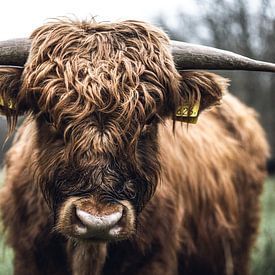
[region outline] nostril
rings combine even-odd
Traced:
[[[71,218],[71,222],[75,227],[75,233],[79,236],[83,236],[87,235],[88,231],[88,229],[86,225],[84,224],[83,223],[79,218],[76,212],[76,208],[74,206],[73,212]]]
[[[76,212],[77,208],[75,207],[74,206],[72,213],[71,220],[72,224],[77,225],[81,227],[85,227],[85,226],[79,218]]]
[[[122,212],[122,217],[120,219],[116,224],[116,225],[111,228],[110,227],[109,235],[114,237],[118,236],[122,233],[123,229],[125,229],[127,226],[127,212],[125,208],[126,207],[123,207]]]
[[[120,220],[122,217],[123,213],[122,209],[119,211],[106,215],[99,216],[93,215],[85,211],[78,208],[76,208],[76,216],[79,220],[79,223],[80,221],[83,228],[83,224],[90,231],[100,231],[109,229],[116,225]]]

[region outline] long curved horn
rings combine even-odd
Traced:
[[[216,70],[237,70],[258,71],[275,72],[275,64],[251,59],[241,55],[236,54],[232,52],[218,49],[216,48],[199,45],[176,41],[171,41],[171,51],[176,65],[179,70],[195,69]]]
[[[17,66],[24,66],[25,63],[28,57],[29,52],[31,44],[31,42],[29,39],[21,38],[19,39],[15,39],[4,41],[0,41],[0,65]]]
[[[271,63],[254,60],[231,52],[210,47],[171,40],[171,51],[176,65],[179,70],[199,69],[212,70],[238,70],[261,71],[275,72],[275,64]],[[0,42],[0,65],[24,66],[29,54],[31,43],[29,39],[22,38],[20,39],[16,39]]]

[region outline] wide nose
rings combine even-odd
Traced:
[[[114,212],[107,215],[94,215],[78,208],[75,209],[75,214],[78,221],[75,226],[75,231],[79,237],[88,238],[103,238],[113,235],[120,228],[119,224],[123,216],[123,206]]]

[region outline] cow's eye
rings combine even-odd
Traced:
[[[146,126],[150,125],[156,120],[157,116],[156,115],[152,115],[146,120],[145,125],[145,126],[148,125]]]
[[[46,113],[45,112],[42,116],[43,121],[47,124],[53,124],[53,121],[50,115]]]
[[[43,119],[46,124],[50,129],[50,130],[55,131],[57,131],[57,129],[54,122],[52,118],[49,114],[44,114],[43,117]]]
[[[150,132],[150,129],[154,128],[152,126],[159,121],[160,121],[161,118],[156,114],[155,114],[151,116],[146,120],[142,130],[142,135],[143,135]]]

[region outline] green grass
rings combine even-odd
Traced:
[[[262,217],[260,229],[260,233],[258,237],[257,242],[252,258],[252,275],[275,275],[275,178],[269,178],[265,184],[264,193],[262,197]],[[0,275],[11,275],[13,270],[12,265],[13,254],[11,249],[5,246],[3,236],[0,236]],[[0,186],[2,185],[3,179],[3,174],[0,170]]]
[[[13,274],[12,259],[13,261],[13,254],[11,249],[5,246],[4,242],[3,231],[1,225],[0,226],[0,267],[0,275],[9,275]],[[2,173],[0,169],[0,186],[2,185],[3,181],[3,171]]]
[[[12,264],[13,254],[11,249],[6,247],[5,247],[3,239],[1,237],[0,244],[0,274],[3,275],[9,275],[13,274],[12,272],[13,268]]]
[[[262,197],[262,213],[261,218],[260,233],[258,237],[256,247],[255,247],[252,259],[252,275],[275,275],[275,178],[271,178],[267,180],[265,186],[264,193]]]

